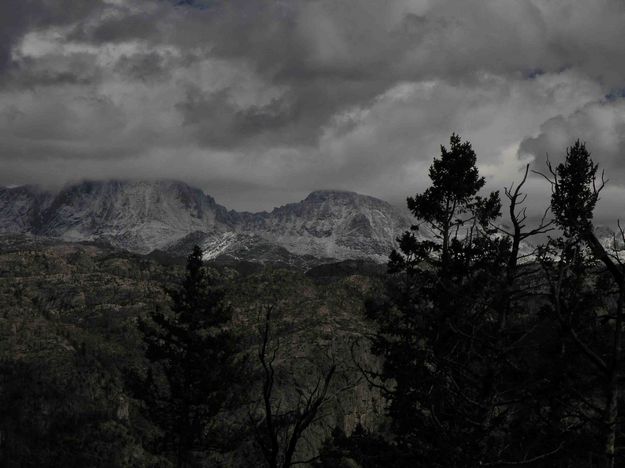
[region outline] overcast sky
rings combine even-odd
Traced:
[[[605,0],[589,2],[570,0],[4,0],[0,1],[0,185],[35,183],[54,187],[85,178],[175,178],[198,186],[230,208],[257,210],[300,199],[314,189],[344,189],[377,196],[401,205],[406,196],[425,189],[427,168],[452,131],[473,142],[481,169],[494,190],[512,182],[527,161],[542,165],[546,154],[557,161],[575,138],[582,138],[608,175],[611,189],[604,194],[603,210],[613,216],[625,214],[625,45],[625,2]],[[544,183],[535,178],[528,185],[534,207],[543,204]]]

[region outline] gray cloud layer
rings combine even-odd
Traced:
[[[625,47],[625,3],[615,0],[600,0],[587,4],[570,0],[341,0],[135,0],[6,0],[0,6],[0,184],[41,183],[54,186],[85,177],[169,177],[194,182],[226,204],[243,209],[269,208],[318,188],[350,189],[400,202],[407,195],[424,188],[426,168],[453,130],[474,142],[482,169],[494,189],[510,183],[526,160],[537,159],[539,168],[547,152],[556,159],[576,137],[584,139],[609,175],[616,195],[625,181],[622,153],[625,125]],[[537,206],[545,188],[532,181]]]

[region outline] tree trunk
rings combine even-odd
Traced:
[[[605,439],[605,446],[606,468],[614,468],[615,464],[615,454],[618,412],[618,403],[620,394],[619,387],[619,381],[622,350],[622,320],[623,304],[625,297],[625,286],[622,282],[619,286],[619,296],[617,306],[614,332],[612,356],[612,362],[610,368],[605,416],[604,420],[606,428]]]

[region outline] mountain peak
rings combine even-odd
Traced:
[[[313,202],[339,200],[373,199],[374,198],[369,196],[360,194],[356,192],[343,190],[331,190],[326,189],[322,190],[316,190],[310,193],[304,200],[306,202]]]
[[[315,197],[338,196],[361,196],[356,192],[344,190],[332,189],[321,189],[310,192],[307,198]]]
[[[121,189],[128,188],[147,188],[170,189],[181,189],[197,191],[200,190],[182,181],[171,179],[119,179],[85,179],[76,183],[66,185],[63,190],[71,189],[94,190],[92,189],[111,188]]]
[[[388,202],[372,196],[366,195],[351,191],[337,190],[317,190],[310,193],[302,202],[306,205],[312,204],[315,205],[319,204],[324,205],[328,204],[332,205],[363,206],[377,207],[377,208],[385,210],[394,210]]]
[[[208,249],[216,242],[222,247],[233,243],[258,250],[259,245],[279,247],[293,254],[335,259],[366,258],[384,260],[395,245],[395,238],[410,225],[385,201],[345,190],[316,190],[301,201],[276,208],[269,213],[243,213],[229,211],[199,189],[177,180],[135,180],[111,179],[107,180],[87,180],[65,187],[58,193],[39,196],[32,190],[0,190],[0,232],[29,233],[72,241],[101,240],[135,252],[146,253],[155,249],[166,249],[182,241],[192,233]]]

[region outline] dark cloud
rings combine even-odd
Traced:
[[[159,30],[159,18],[157,14],[146,11],[133,12],[130,8],[124,7],[116,7],[106,16],[93,18],[89,21],[77,23],[67,35],[67,40],[97,44],[110,43],[117,43],[129,40],[135,40],[150,41],[158,38]]]
[[[4,0],[0,5],[0,73],[7,69],[12,61],[12,50],[27,32],[44,28],[70,25],[83,21],[91,15],[102,10],[105,4],[102,0],[91,0],[87,2],[78,2],[74,0]]]
[[[124,77],[131,80],[146,81],[162,80],[170,78],[171,74],[172,60],[168,57],[156,52],[150,52],[146,53],[137,53],[130,55],[124,55],[119,59],[115,65],[115,70]]]
[[[291,113],[286,132],[279,124],[274,126],[276,140],[291,144],[314,144],[320,129],[333,115],[347,108],[368,102],[397,83],[430,80],[441,80],[453,83],[479,83],[483,74],[493,74],[511,79],[533,79],[541,74],[577,70],[598,82],[614,84],[621,81],[622,71],[612,60],[625,62],[625,50],[615,45],[625,40],[625,28],[616,28],[625,24],[625,10],[618,2],[602,1],[603,11],[584,6],[574,9],[568,3],[526,2],[441,1],[430,4],[423,2],[381,2],[372,0],[264,2],[230,1],[213,1],[206,11],[172,15],[172,26],[184,22],[175,35],[167,35],[167,40],[184,47],[201,47],[209,56],[249,62],[265,82],[288,88]],[[240,132],[236,119],[232,119],[232,134]],[[580,41],[579,28],[585,28],[587,39]]]
[[[72,86],[79,87],[94,84],[100,78],[100,71],[93,54],[76,53],[70,55],[50,54],[40,58],[24,57],[13,62],[13,66],[0,77],[0,86],[5,90],[10,89],[17,91],[24,89],[34,90],[40,87]]]
[[[208,94],[204,94],[198,89],[191,88],[187,90],[185,100],[175,105],[183,115],[183,125],[193,128],[197,140],[203,143],[220,147],[228,147],[235,143],[238,136],[233,125],[236,115],[236,111],[230,99],[230,94],[228,89]]]
[[[616,0],[599,0],[589,4],[572,1],[454,0],[343,0],[134,0],[6,0],[0,4],[0,162],[7,165],[0,176],[0,183],[38,182],[62,183],[71,177],[125,176],[178,177],[221,192],[239,203],[264,191],[278,202],[320,187],[358,190],[398,201],[424,185],[427,164],[454,130],[475,143],[483,172],[495,187],[508,183],[529,155],[540,160],[545,152],[559,153],[576,138],[584,138],[606,169],[621,179],[625,78],[625,4]]]
[[[560,115],[548,120],[541,125],[538,135],[524,139],[520,145],[519,150],[520,156],[529,155],[535,158],[537,168],[542,172],[546,171],[547,156],[554,165],[563,160],[566,155],[566,149],[578,139],[585,142],[593,158],[617,185],[625,185],[625,114],[625,99],[620,99],[606,100],[589,104],[567,116]]]

